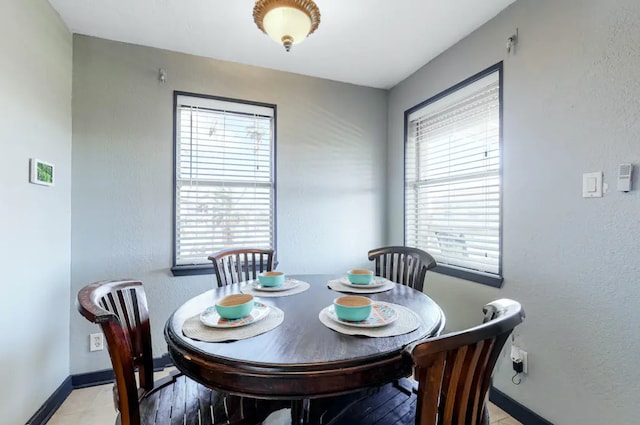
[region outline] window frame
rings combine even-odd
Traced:
[[[501,61],[456,84],[404,111],[404,141],[403,164],[403,239],[405,246],[407,241],[407,221],[406,217],[407,199],[407,163],[406,158],[409,135],[409,117],[412,113],[448,96],[469,85],[495,72],[498,73],[499,92],[498,96],[499,100],[498,110],[499,116],[499,122],[498,129],[499,133],[498,140],[500,152],[499,159],[500,163],[498,174],[500,183],[499,192],[500,196],[499,213],[499,228],[498,232],[499,244],[498,274],[496,275],[459,267],[439,264],[431,271],[501,289],[504,279],[502,266],[503,260],[503,206],[504,202],[503,191],[503,91],[503,62]]]
[[[210,95],[180,91],[174,91],[173,100],[173,156],[172,203],[172,264],[171,271],[174,276],[184,276],[214,274],[213,263],[208,264],[186,265],[177,265],[177,227],[176,223],[177,217],[177,190],[178,174],[177,170],[178,158],[178,147],[177,143],[178,131],[178,114],[177,109],[179,96],[185,96],[206,99],[223,102],[229,102],[254,106],[270,108],[273,110],[273,124],[272,128],[273,132],[272,154],[273,196],[273,236],[274,264],[278,264],[275,256],[277,252],[277,105],[268,103]]]

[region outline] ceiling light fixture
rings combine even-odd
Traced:
[[[321,16],[317,5],[311,0],[258,0],[255,4],[253,11],[254,20],[259,29],[271,37],[275,41],[284,45],[286,51],[290,51],[292,45],[297,44],[301,42],[318,28]]]

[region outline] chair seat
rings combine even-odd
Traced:
[[[271,412],[271,408],[259,400],[249,399],[233,396],[207,388],[183,375],[175,375],[159,381],[159,385],[150,392],[143,395],[140,401],[140,411],[141,425],[206,425],[229,424],[241,425],[258,424]],[[119,414],[115,425],[120,425],[120,416]]]
[[[379,388],[339,398],[324,413],[319,423],[323,425],[351,425],[355,424],[362,425],[415,425],[415,410],[416,396],[413,392],[407,393],[399,390],[393,382]],[[400,384],[407,388],[411,388],[411,383],[403,379]]]
[[[416,391],[417,382],[411,379],[402,379],[397,382],[393,382],[379,388],[339,398],[321,415],[321,420],[316,423],[323,425],[415,425],[415,420],[417,398]],[[488,409],[485,409],[483,425],[489,425]]]

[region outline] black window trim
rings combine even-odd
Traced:
[[[407,173],[406,168],[406,154],[408,138],[408,118],[411,113],[447,96],[456,91],[480,79],[497,71],[499,84],[499,122],[500,170],[499,169],[500,181],[500,224],[499,229],[500,247],[499,274],[497,275],[473,271],[448,265],[438,265],[432,271],[442,274],[478,283],[497,288],[501,288],[504,281],[502,264],[503,260],[503,206],[504,202],[503,191],[503,78],[503,62],[501,61],[496,64],[489,67],[443,91],[408,109],[404,113],[403,191],[403,238],[405,245],[407,240],[406,229],[406,177]]]
[[[177,145],[176,141],[177,133],[177,106],[178,96],[187,96],[229,102],[265,107],[273,109],[273,216],[273,248],[277,257],[277,104],[268,103],[218,96],[201,94],[181,91],[174,91],[173,102],[173,177],[172,198],[173,202],[172,209],[172,264],[171,271],[174,276],[187,276],[213,274],[213,264],[207,265],[202,264],[196,265],[176,265],[176,247],[177,241],[176,226],[177,210],[176,212],[177,160]],[[274,255],[274,264],[277,264],[277,259]]]

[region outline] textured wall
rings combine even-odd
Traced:
[[[25,423],[64,380],[69,374],[70,197],[71,151],[71,103],[72,37],[46,0],[3,0],[0,4],[0,24],[3,34],[0,38],[0,147],[0,264],[3,272],[0,302],[0,381],[3,387],[0,403],[0,422],[4,424]],[[55,164],[55,187],[46,187],[29,183],[29,159],[34,157]]]
[[[161,329],[172,311],[189,298],[213,286],[213,276],[172,277],[169,269],[172,263],[173,142],[172,135],[173,89],[277,104],[277,227],[279,269],[291,273],[334,273],[367,263],[366,251],[384,239],[386,176],[386,91],[339,83],[82,36],[74,36],[73,100],[72,295],[82,286],[92,281],[126,276],[143,280],[146,286],[151,312],[154,355],[159,356],[167,351]],[[107,352],[87,352],[86,337],[96,328],[71,311],[71,368],[73,373],[97,370],[109,366]],[[156,75],[160,67],[167,70],[168,82],[162,85]]]
[[[640,78],[640,3],[635,0],[590,0],[582,1],[520,0],[468,37],[391,90],[389,101],[389,240],[403,242],[402,193],[403,111],[494,63],[504,60],[504,152],[503,257],[504,287],[500,291],[432,273],[425,290],[444,306],[450,329],[467,326],[479,319],[479,306],[493,298],[507,296],[522,301],[528,317],[515,334],[529,354],[529,374],[519,387],[511,384],[510,364],[503,363],[495,379],[496,387],[557,425],[637,424],[640,371],[634,364],[640,352],[640,243],[640,179]],[[602,199],[581,198],[582,173],[602,170],[610,189]],[[616,166],[624,161],[636,164],[635,190],[629,193],[615,192]],[[520,36],[516,54],[507,56],[504,45],[517,26]]]

